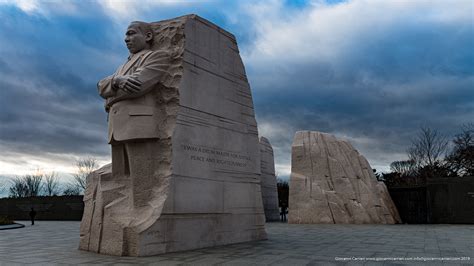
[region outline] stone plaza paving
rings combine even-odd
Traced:
[[[149,257],[116,257],[86,252],[77,250],[79,239],[79,222],[57,221],[38,221],[31,227],[28,222],[24,221],[25,228],[0,231],[0,265],[21,265],[28,264],[41,265],[64,264],[143,265],[295,265],[474,265],[474,225],[295,225],[283,223],[266,223],[268,240],[181,252]],[[450,258],[453,260],[419,261],[423,258],[428,259]],[[386,259],[395,258],[414,259],[403,261]]]

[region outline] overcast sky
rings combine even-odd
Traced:
[[[28,173],[38,168],[63,173],[74,172],[74,161],[82,157],[93,156],[103,164],[109,161],[110,149],[106,142],[107,126],[102,100],[97,94],[96,82],[113,71],[127,58],[127,50],[123,42],[124,32],[129,22],[134,20],[157,21],[191,13],[197,14],[235,34],[251,86],[260,134],[267,137],[273,145],[278,176],[288,178],[290,171],[290,156],[292,139],[296,130],[315,130],[330,133],[349,140],[369,161],[374,169],[387,170],[391,161],[406,159],[405,150],[421,125],[434,128],[451,137],[463,123],[474,122],[474,36],[473,1],[454,0],[450,1],[416,0],[381,1],[372,0],[334,1],[109,1],[0,1],[0,178]]]

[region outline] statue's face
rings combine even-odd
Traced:
[[[130,25],[127,29],[125,40],[128,50],[133,54],[137,53],[144,49],[148,47],[147,40],[148,39],[146,35],[139,29],[138,25],[134,24],[130,24]]]

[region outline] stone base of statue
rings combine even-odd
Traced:
[[[292,169],[290,178],[289,199],[289,211],[288,222],[295,224],[340,224],[392,224],[401,222],[398,212],[392,200],[384,183],[377,180],[367,160],[347,141],[339,140],[334,135],[312,131],[299,131],[295,135],[292,147]]]
[[[154,49],[161,49],[169,53],[172,60],[165,80],[161,89],[153,92],[160,107],[157,117],[157,129],[161,137],[154,141],[121,143],[125,148],[112,156],[130,156],[130,152],[137,155],[133,166],[142,165],[135,170],[119,165],[108,165],[90,175],[84,198],[85,208],[80,230],[80,249],[105,254],[124,256],[145,256],[249,241],[266,239],[265,222],[260,183],[260,148],[251,92],[235,38],[232,34],[194,14],[151,24],[155,34]],[[114,176],[121,167],[130,171]],[[144,109],[142,113],[132,114],[138,119],[146,113]]]

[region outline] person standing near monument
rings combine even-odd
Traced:
[[[159,135],[159,126],[161,121],[158,103],[159,99],[160,81],[166,73],[169,63],[169,54],[164,51],[151,51],[154,35],[149,23],[134,21],[128,26],[125,36],[125,42],[130,54],[127,61],[117,69],[114,74],[103,79],[98,82],[98,88],[100,96],[106,99],[105,107],[108,114],[108,140],[112,147],[112,177],[124,186],[132,189],[129,203],[132,208],[137,208],[145,205],[150,196],[150,183],[153,179],[155,163],[158,159],[159,149],[158,141]]]
[[[283,203],[280,208],[280,212],[281,220],[282,222],[286,222],[287,220],[286,216],[287,212],[287,208],[286,204]]]
[[[36,217],[36,212],[32,206],[30,213],[29,211],[29,215],[31,220],[31,225],[34,225],[35,215]]]

